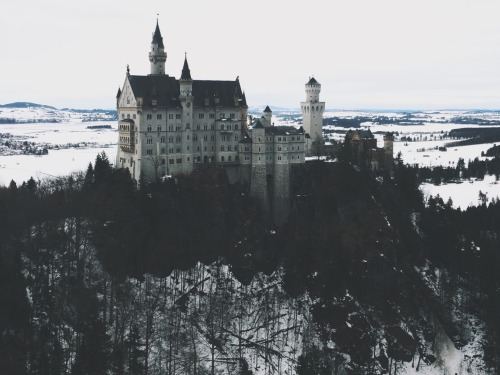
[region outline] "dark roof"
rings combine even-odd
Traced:
[[[116,97],[118,99],[121,95],[121,90],[119,87],[118,90]]]
[[[181,106],[179,99],[180,90],[179,87],[179,82],[173,77],[166,75],[156,75],[140,76],[130,75],[128,78],[135,97],[142,97],[144,106],[151,106],[153,98],[157,100],[157,106],[176,108],[180,108]]]
[[[261,124],[260,119],[259,119],[254,123],[253,128],[254,129],[263,129],[264,127],[262,123]]]
[[[374,137],[370,129],[366,130],[358,130],[359,134],[362,139],[370,138],[374,138]]]
[[[167,75],[156,75],[140,76],[130,75],[128,78],[132,88],[135,97],[142,97],[145,106],[150,106],[154,97],[157,101],[157,105],[165,107],[180,108],[181,104],[179,100],[180,89],[179,80]],[[235,97],[239,107],[246,107],[246,100],[240,85],[239,80],[233,81],[210,81],[194,80],[192,83],[192,92],[195,106],[205,106],[205,98],[209,99],[208,105],[212,106],[216,105],[215,98],[219,98],[218,106],[235,107]]]
[[[187,60],[187,56],[185,56],[185,59],[183,67],[181,76],[181,80],[192,80],[190,73],[190,71]]]
[[[268,113],[271,112],[272,114],[272,110],[268,107],[270,106],[266,106],[265,110],[264,108],[264,113]]]
[[[246,100],[244,95],[242,92],[239,80],[231,81],[218,81],[198,80],[194,80],[192,84],[192,91],[194,98],[194,106],[205,106],[205,99],[208,98],[210,106],[216,105],[215,98],[218,97],[219,101],[218,105],[220,106],[235,107],[235,97],[240,107],[246,107]]]
[[[296,135],[303,134],[303,129],[298,129],[292,126],[272,126],[266,128],[266,134],[281,135]]]
[[[152,44],[157,44],[159,48],[164,48],[163,39],[159,28],[158,21],[157,22],[155,31],[153,35]]]
[[[319,82],[313,77],[311,77],[308,82],[307,84],[309,85],[314,84],[319,84]]]

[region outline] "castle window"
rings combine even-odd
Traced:
[[[150,126],[147,127],[147,132],[151,132],[152,131],[152,127]]]
[[[208,141],[208,136],[206,135],[204,135],[203,139],[205,140],[203,141]]]
[[[238,135],[235,135],[234,138],[235,141],[238,141]]]
[[[278,147],[278,151],[281,151],[282,150],[281,147]]]
[[[221,161],[224,162],[225,161],[224,156],[221,156]]]
[[[198,137],[195,133],[193,136],[193,141],[198,141]]]
[[[220,148],[221,151],[225,151],[225,148],[223,144]]]
[[[165,150],[167,150],[165,148],[161,148],[161,154],[165,154]]]
[[[162,114],[157,114],[157,119],[162,119]]]
[[[278,156],[278,160],[282,160],[281,156]]]
[[[181,130],[181,126],[176,126],[176,131],[180,131]]]
[[[180,147],[179,149],[178,147],[176,150],[176,153],[180,153],[181,151]]]
[[[175,117],[177,119],[181,119],[181,114],[179,113],[177,113]]]
[[[297,139],[297,141],[300,141],[300,136],[298,136]]]
[[[170,147],[169,152],[171,155],[174,151],[174,149],[172,148],[171,149]]]
[[[200,147],[198,145],[197,149],[198,153],[200,151]]]
[[[235,124],[234,127],[235,130],[238,130],[238,124]]]
[[[127,114],[127,119],[130,119],[130,114]]]
[[[231,145],[228,145],[228,151],[232,151],[232,149]]]
[[[211,135],[211,141],[215,141],[215,135]]]
[[[149,137],[147,139],[147,144],[152,144],[153,142],[152,143],[152,139],[153,138]]]
[[[229,162],[233,160],[232,159],[231,156],[228,156],[228,160]]]
[[[188,141],[190,138],[190,136],[188,134],[186,138],[187,138]]]
[[[176,136],[176,142],[181,142],[181,138],[178,134],[178,136]]]
[[[214,130],[215,129],[215,125],[213,123],[211,126],[211,130]]]
[[[169,131],[173,131],[173,125],[169,125],[168,129]]]
[[[200,125],[198,125],[200,124],[196,125],[196,130],[200,130]]]
[[[199,156],[197,156],[196,161],[199,162],[201,161],[201,157]]]
[[[214,113],[210,113],[209,116],[210,119],[215,119],[215,114]]]
[[[147,118],[148,120],[152,119],[152,114],[147,114]]]
[[[173,136],[169,136],[169,143],[173,143],[174,141],[174,137]]]
[[[161,132],[161,126],[158,126],[157,129],[158,132]]]
[[[204,130],[208,130],[208,128],[207,124],[204,124]]]
[[[198,119],[204,119],[204,114],[202,113],[200,113],[198,117],[200,118]]]
[[[286,143],[287,139],[285,136],[283,139]]]
[[[233,119],[235,118],[235,113],[230,113],[230,118]]]
[[[224,124],[221,124],[221,130],[224,130]]]
[[[162,165],[165,165],[166,163],[166,159],[162,159]]]
[[[165,136],[162,136],[160,140],[161,143],[165,143]]]
[[[172,114],[168,114],[168,118],[171,119],[175,118],[173,117],[175,116],[171,113]]]
[[[125,117],[125,115],[123,112],[121,115],[122,119],[126,118]]]
[[[169,159],[169,164],[174,164],[174,159]]]
[[[220,113],[220,117],[221,119],[225,117],[225,114],[224,113]]]
[[[148,155],[152,155],[153,154],[153,150],[152,149],[148,149],[146,150],[147,154]]]
[[[278,141],[281,141],[281,137],[278,137]]]

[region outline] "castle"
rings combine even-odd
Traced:
[[[349,153],[348,157],[358,166],[364,165],[373,171],[391,171],[394,163],[393,156],[393,147],[394,137],[392,133],[386,133],[383,138],[384,143],[384,147],[382,148],[377,147],[377,141],[370,130],[349,130],[346,134],[344,143],[347,151]]]
[[[320,84],[312,77],[306,85],[306,101],[300,104],[304,117],[304,126],[299,129],[289,126],[274,126],[271,109],[267,106],[260,118],[248,124],[248,106],[238,78],[231,81],[193,80],[186,55],[179,80],[166,74],[167,55],[158,23],[153,35],[149,57],[151,71],[149,75],[131,75],[128,66],[125,81],[115,98],[119,119],[119,141],[115,166],[119,168],[128,168],[133,178],[138,179],[141,175],[147,180],[157,179],[164,175],[188,174],[197,168],[211,166],[225,169],[231,183],[239,182],[249,188],[249,193],[259,199],[275,224],[282,224],[288,215],[290,203],[290,173],[293,165],[304,163],[306,154],[310,151],[314,143],[321,141],[324,102],[319,102]]]

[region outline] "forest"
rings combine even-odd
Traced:
[[[284,227],[268,227],[265,212],[247,192],[247,187],[229,184],[223,170],[215,168],[200,169],[189,175],[136,184],[127,171],[112,168],[104,152],[82,173],[47,181],[29,181],[0,188],[0,369],[9,374],[383,374],[396,374],[409,365],[417,370],[444,361],[437,352],[444,337],[465,354],[459,366],[465,371],[496,374],[500,371],[500,245],[500,203],[495,201],[462,211],[436,196],[424,201],[418,185],[433,172],[417,166],[408,166],[397,158],[393,172],[377,175],[363,168],[354,168],[346,156],[337,163],[311,162],[293,170],[293,212]],[[475,174],[481,167],[463,162],[454,171],[462,177]]]

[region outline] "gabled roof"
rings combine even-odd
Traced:
[[[264,127],[259,118],[258,121],[257,119],[253,126],[253,129],[263,129]]]
[[[235,98],[239,107],[246,107],[246,99],[242,92],[239,80],[231,81],[218,81],[198,80],[194,80],[192,86],[192,91],[194,98],[194,105],[199,106],[205,106],[205,99],[209,98],[209,106],[219,105],[220,106],[233,107],[235,106]],[[218,105],[215,101],[216,96],[219,100]]]
[[[270,106],[266,106],[265,110],[264,108],[264,113],[272,113],[272,110],[268,107]]]
[[[190,71],[187,60],[187,56],[186,54],[181,76],[181,80],[192,80],[190,73]]]
[[[318,84],[320,83],[313,77],[311,77],[308,82],[307,85]]]
[[[180,90],[179,87],[179,82],[173,77],[166,75],[156,75],[140,76],[130,75],[128,78],[133,92],[136,98],[139,97],[143,97],[143,105],[147,106],[151,106],[153,97],[157,102],[157,106],[176,108],[180,108],[181,106],[179,99]]]
[[[163,39],[159,28],[158,21],[157,22],[155,31],[153,35],[152,44],[157,44],[159,48],[164,48]]]
[[[151,106],[153,97],[157,102],[157,106],[176,108],[181,108],[181,104],[179,100],[180,90],[180,81],[167,75],[153,75],[141,76],[129,75],[128,79],[135,97],[142,97],[144,106]],[[208,98],[208,105],[212,106],[216,105],[226,107],[246,107],[246,100],[244,94],[242,93],[239,81],[212,81],[194,80],[192,83],[193,105],[202,107],[205,106],[205,98]],[[216,96],[219,100],[218,105],[215,101]]]

